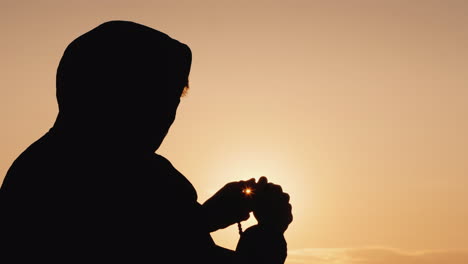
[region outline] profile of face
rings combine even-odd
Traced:
[[[102,134],[104,138],[129,145],[133,145],[155,150],[159,147],[175,118],[182,93],[187,86],[191,63],[191,52],[188,46],[156,30],[136,23],[124,21],[111,21],[102,24],[74,40],[66,49],[57,70],[57,96],[61,122],[76,129],[83,127],[91,127],[95,134]]]
[[[143,110],[136,113],[132,114],[133,118],[122,123],[122,127],[120,127],[119,131],[125,131],[125,139],[133,141],[133,143],[146,146],[151,149],[152,152],[158,149],[176,118],[177,111],[180,101],[180,97],[173,96],[175,97],[166,98],[165,103],[157,103],[157,101],[149,102]]]

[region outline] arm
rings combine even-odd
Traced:
[[[241,237],[236,248],[238,263],[251,264],[283,264],[287,255],[287,244],[285,239],[283,233],[276,230],[272,230],[260,225],[256,225],[246,229]]]
[[[209,263],[238,264],[283,264],[286,258],[287,252],[286,242],[282,233],[271,232],[258,225],[256,225],[246,229],[239,241],[235,251],[230,250],[216,245],[210,252],[210,261],[206,261]]]

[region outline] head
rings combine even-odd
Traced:
[[[100,140],[111,140],[115,144],[155,150],[159,147],[175,117],[180,98],[188,87],[188,79],[191,63],[191,52],[188,46],[154,29],[136,23],[124,21],[109,21],[82,35],[69,44],[64,53],[57,70],[57,97],[59,108],[59,117],[55,125],[81,132],[83,136],[96,137]]]

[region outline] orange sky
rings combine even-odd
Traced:
[[[50,128],[57,113],[55,97],[55,71],[66,45],[78,36],[105,21],[113,19],[130,20],[156,28],[189,45],[194,52],[189,95],[182,100],[175,123],[160,150],[194,185],[202,202],[227,182],[265,175],[290,193],[295,219],[286,233],[290,251],[287,263],[334,264],[468,263],[468,120],[468,1],[393,1],[325,1],[218,1],[11,1],[0,3],[0,25],[2,36],[0,44],[0,181],[17,155]],[[213,234],[215,239],[222,246],[234,247],[238,237],[236,226]],[[249,219],[245,226],[255,223]]]

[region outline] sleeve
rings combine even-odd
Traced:
[[[287,244],[283,234],[258,225],[255,225],[244,231],[237,245],[236,250],[238,261],[239,263],[250,264],[283,264],[287,256]]]

